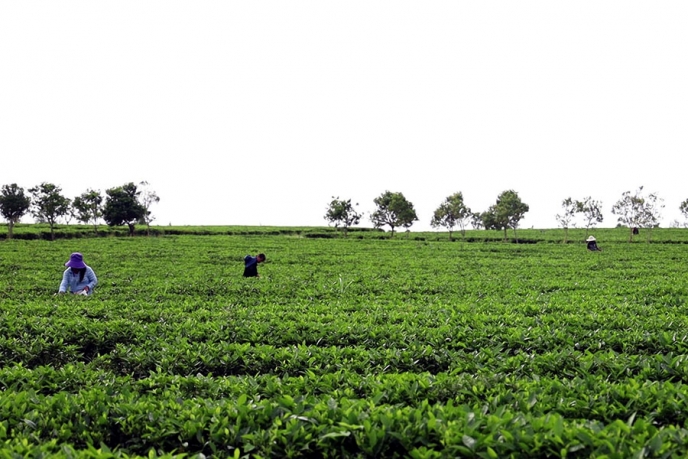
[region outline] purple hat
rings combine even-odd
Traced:
[[[83,257],[81,253],[72,253],[68,262],[65,263],[65,266],[78,269],[84,268],[87,266],[86,265],[83,261]]]

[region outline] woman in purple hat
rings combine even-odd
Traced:
[[[72,253],[68,262],[65,263],[66,269],[63,274],[63,278],[59,288],[59,293],[65,293],[69,290],[72,294],[91,295],[97,283],[97,278],[92,268],[84,264],[82,253]]]

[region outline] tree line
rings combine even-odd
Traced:
[[[629,242],[633,241],[633,236],[639,233],[638,228],[645,228],[648,242],[651,237],[652,229],[658,227],[661,216],[661,210],[665,207],[662,199],[655,193],[645,194],[641,185],[636,191],[624,191],[621,198],[613,205],[611,212],[617,216],[618,226],[626,226],[629,230]],[[563,213],[555,215],[559,224],[565,231],[565,243],[567,240],[569,227],[576,227],[575,217],[578,213],[583,215],[583,225],[586,229],[586,235],[592,227],[604,220],[601,210],[602,202],[588,197],[581,201],[568,197],[562,201]],[[688,221],[688,198],[680,204],[679,209]],[[679,226],[677,221],[674,226]]]
[[[464,202],[463,194],[458,192],[447,197],[434,212],[431,222],[433,228],[446,228],[449,232],[449,239],[452,240],[455,227],[464,235],[466,227],[469,222],[476,229],[482,228],[504,231],[504,239],[507,239],[507,229],[512,228],[516,239],[516,230],[520,221],[529,210],[529,206],[522,201],[516,191],[508,190],[501,193],[494,204],[482,213],[473,212]],[[390,237],[394,237],[395,228],[405,228],[409,230],[413,223],[418,220],[413,204],[400,192],[386,191],[374,199],[375,209],[370,215],[370,220],[377,229],[388,225],[391,231]],[[356,210],[350,199],[345,200],[333,196],[328,206],[324,218],[331,224],[338,228],[342,228],[345,235],[350,227],[359,223],[363,215]]]
[[[149,230],[154,217],[150,209],[153,204],[159,202],[160,198],[146,181],[137,184],[130,182],[120,186],[107,189],[104,197],[99,190],[88,189],[82,194],[71,199],[63,195],[61,187],[54,184],[45,182],[28,189],[28,193],[15,183],[3,186],[0,190],[0,213],[8,221],[8,239],[12,238],[14,225],[26,214],[30,213],[38,223],[47,223],[50,227],[51,239],[54,239],[54,228],[60,218],[69,223],[73,218],[85,224],[92,224],[96,234],[101,217],[108,226],[128,225],[130,235],[134,234],[135,224],[145,224]]]
[[[474,212],[465,204],[462,192],[457,192],[447,197],[434,212],[430,223],[433,228],[446,228],[449,233],[449,239],[453,240],[453,233],[456,227],[464,237],[466,228],[469,224],[475,229],[498,230],[504,231],[504,239],[507,240],[507,230],[512,229],[516,240],[516,231],[529,206],[521,200],[517,192],[513,190],[507,190],[499,194],[495,203],[483,212]],[[629,228],[629,243],[639,228],[646,228],[649,242],[652,228],[658,227],[661,216],[661,211],[664,207],[663,200],[654,193],[645,195],[641,185],[635,192],[625,191],[612,208],[612,213],[616,215],[618,224]],[[418,220],[413,204],[400,192],[386,191],[374,199],[375,209],[370,215],[370,220],[376,228],[390,226],[392,238],[396,228],[409,228]],[[555,217],[565,234],[564,242],[568,242],[568,229],[579,225],[575,218],[580,215],[587,234],[598,223],[603,223],[602,202],[589,196],[579,201],[568,197],[562,201],[563,212]],[[338,197],[332,197],[324,216],[328,223],[342,229],[345,237],[350,226],[359,224],[364,215],[356,210],[350,199],[345,200]],[[688,198],[680,204],[679,210],[688,221]]]
[[[107,189],[104,196],[100,191],[88,189],[82,194],[71,199],[63,195],[61,187],[45,182],[28,189],[28,193],[16,184],[3,185],[0,191],[0,213],[8,222],[8,238],[12,238],[13,227],[27,213],[32,214],[36,221],[50,225],[51,239],[54,239],[54,228],[60,218],[67,223],[74,219],[85,224],[92,224],[96,233],[100,218],[109,226],[128,225],[130,235],[134,234],[135,224],[145,224],[149,231],[151,222],[155,220],[150,208],[161,199],[146,181],[137,184],[130,182],[120,186]],[[502,230],[506,241],[508,229],[512,229],[516,239],[518,225],[530,208],[514,190],[506,190],[499,194],[495,203],[483,212],[474,212],[466,205],[462,192],[457,192],[445,198],[433,213],[430,223],[433,228],[447,228],[450,241],[456,228],[464,236],[468,224],[475,229]],[[617,216],[618,224],[629,228],[629,242],[639,228],[647,228],[648,241],[651,235],[651,229],[658,226],[664,203],[655,193],[645,194],[641,185],[635,192],[626,191],[610,210]],[[393,238],[396,229],[404,228],[408,231],[418,218],[413,205],[401,192],[386,191],[373,200],[376,209],[369,216],[375,228],[389,227]],[[555,217],[560,227],[564,229],[564,242],[568,241],[568,229],[581,224],[588,232],[604,219],[602,212],[602,202],[588,196],[579,201],[567,196],[562,202],[562,212]],[[345,237],[349,228],[359,224],[364,215],[357,211],[351,200],[332,197],[324,217],[329,223],[343,230]],[[679,210],[688,221],[688,198],[680,204]]]

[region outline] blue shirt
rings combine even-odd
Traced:
[[[76,293],[82,291],[87,285],[89,288],[88,295],[92,294],[97,283],[97,278],[93,270],[88,266],[86,266],[86,271],[82,281],[80,281],[80,273],[74,274],[70,268],[68,268],[64,271],[62,281],[58,291],[62,293],[68,290],[72,293]]]
[[[257,266],[258,262],[257,257],[253,257],[249,255],[244,256],[245,266],[243,277],[258,277]]]

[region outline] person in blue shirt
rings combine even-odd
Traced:
[[[252,255],[247,255],[244,257],[245,267],[243,275],[245,277],[260,277],[257,271],[257,264],[266,261],[266,257],[262,252],[255,257],[250,256]]]
[[[82,253],[72,253],[69,260],[64,264],[67,268],[64,272],[58,293],[65,293],[69,291],[73,294],[88,295],[92,295],[97,282],[97,278],[92,268],[84,264]]]

